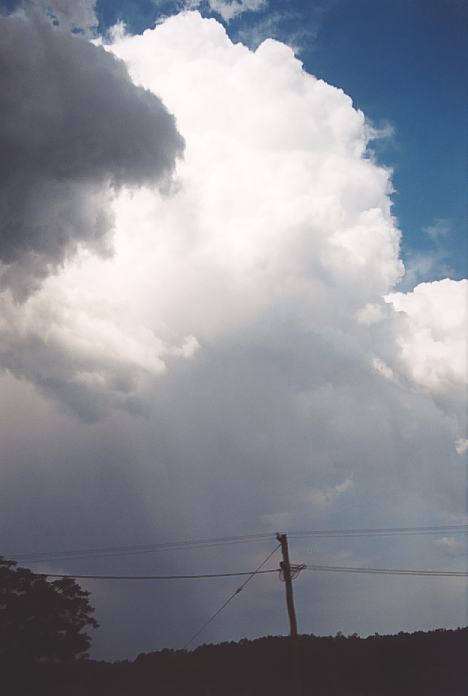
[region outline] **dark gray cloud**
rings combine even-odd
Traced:
[[[0,17],[0,113],[0,149],[3,155],[0,170],[0,283],[10,287],[19,296],[28,294],[46,274],[52,271],[81,244],[104,252],[112,223],[109,202],[114,191],[123,185],[166,184],[172,173],[176,157],[182,153],[183,141],[177,131],[174,119],[158,97],[132,83],[124,65],[103,49],[67,32],[55,29],[38,17]]]

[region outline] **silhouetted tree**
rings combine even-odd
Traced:
[[[4,560],[0,555],[0,667],[11,669],[18,666],[25,669],[29,665],[45,662],[63,662],[86,657],[90,644],[90,637],[82,631],[87,627],[97,627],[97,623],[92,616],[94,610],[88,601],[89,593],[81,588],[74,580],[66,578],[49,582],[46,577],[36,575],[27,569],[16,566],[16,562]]]

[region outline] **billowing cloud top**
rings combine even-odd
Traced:
[[[2,164],[0,171],[0,279],[3,286],[10,286],[18,296],[24,296],[37,286],[39,280],[60,264],[81,245],[101,251],[107,248],[107,235],[113,224],[109,204],[113,192],[124,185],[135,186],[167,182],[173,170],[176,156],[181,155],[183,144],[174,120],[158,97],[132,83],[123,64],[102,49],[81,38],[52,27],[48,22],[33,14],[29,17],[12,16],[0,18],[0,60],[3,66],[0,79],[1,110],[0,137]]]

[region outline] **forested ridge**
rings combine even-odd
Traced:
[[[17,692],[25,695],[43,693],[49,696],[138,696],[142,695],[163,696],[295,696],[292,667],[294,660],[291,641],[284,637],[265,637],[259,639],[202,646],[190,652],[167,650],[139,655],[134,661],[110,663],[87,660],[70,664],[40,666],[32,690]],[[468,692],[468,627],[455,630],[440,630],[363,638],[356,635],[345,637],[339,634],[333,637],[300,636],[297,644],[303,695],[324,696],[466,696]],[[40,683],[43,691],[37,691]]]

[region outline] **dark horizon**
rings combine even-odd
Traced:
[[[66,692],[71,696],[123,694],[141,695],[156,692],[162,696],[176,693],[180,696],[212,694],[218,696],[273,696],[285,693],[306,695],[310,693],[331,696],[347,696],[353,694],[391,696],[464,696],[468,683],[466,668],[466,652],[468,645],[468,628],[393,635],[364,638],[339,635],[323,638],[306,635],[300,636],[292,653],[291,638],[266,636],[253,641],[245,640],[214,645],[203,645],[190,652],[166,650],[160,652],[139,655],[133,663],[127,661],[110,664],[94,662],[38,669],[37,676],[46,686],[48,696]]]

